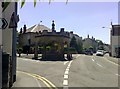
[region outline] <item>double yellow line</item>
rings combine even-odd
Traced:
[[[49,89],[58,89],[55,85],[45,78],[37,74],[33,74],[21,71],[17,71],[25,74],[26,74],[37,79],[42,81]]]

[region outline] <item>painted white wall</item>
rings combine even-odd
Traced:
[[[12,45],[13,41],[13,28],[9,28],[9,25],[11,17],[13,13],[14,11],[15,13],[15,2],[11,2],[2,14],[2,17],[5,18],[8,23],[8,26],[6,27],[7,28],[2,31],[3,37],[2,35],[3,39],[2,37],[3,49],[3,51],[9,53],[7,54],[11,54],[10,55],[13,61],[12,60],[13,66],[12,72],[14,73],[12,73],[14,77],[15,74],[16,76],[16,60],[17,59],[13,58],[12,57],[16,56],[12,54],[13,49],[12,48],[13,43]]]
[[[9,53],[11,57],[12,55],[12,29],[11,29],[7,27],[7,28],[3,30],[3,51]],[[14,4],[16,4],[12,2],[11,4],[10,2],[10,4],[7,8],[3,13],[2,15],[4,19],[5,18],[7,20],[8,24],[9,24],[11,16],[14,10],[15,6]]]
[[[112,56],[113,56],[117,55],[115,53],[115,47],[119,45],[120,47],[120,42],[119,44],[120,40],[120,36],[112,36],[111,41],[112,39],[112,45],[111,43],[112,51]]]
[[[0,29],[0,89],[2,88],[2,46],[1,48],[2,44],[2,29]],[[0,1],[0,18],[2,18],[2,9],[1,5],[2,3]]]

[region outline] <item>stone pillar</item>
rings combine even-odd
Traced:
[[[70,46],[70,43],[68,43],[67,48],[68,48],[67,55],[67,59],[70,60],[72,59],[72,52],[71,54],[69,50]]]
[[[34,59],[38,59],[38,44],[36,42],[35,47],[34,58]]]
[[[64,44],[65,43],[61,42],[61,52],[60,50],[61,54],[60,52],[61,60],[62,60],[66,59],[64,57]]]
[[[46,47],[47,46],[43,45],[43,50],[42,55],[42,59],[45,59],[46,61]]]

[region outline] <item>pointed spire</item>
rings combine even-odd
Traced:
[[[88,39],[89,37],[89,33],[87,37]]]
[[[95,39],[93,37],[92,35],[92,39]]]
[[[111,21],[111,25],[112,27],[112,23]]]
[[[26,33],[26,25],[24,25],[23,30],[24,30],[23,33]]]
[[[22,34],[22,27],[20,30],[20,34]]]
[[[112,25],[112,18],[111,20],[111,27]]]
[[[52,24],[52,30],[55,31],[55,24],[53,19]]]

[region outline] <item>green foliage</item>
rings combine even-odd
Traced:
[[[72,38],[70,43],[70,47],[76,48],[77,46],[76,38],[73,36],[73,38]]]
[[[3,8],[2,12],[4,12],[6,8],[7,8],[10,3],[11,2],[4,2]],[[3,4],[3,3],[2,2],[2,4]]]
[[[82,53],[83,49],[82,45],[81,44],[76,42],[76,39],[73,35],[73,39],[72,37],[70,44],[70,47],[74,48],[78,53]]]
[[[7,8],[10,3],[11,2],[4,2],[3,10],[2,11],[4,12],[6,8]],[[25,0],[21,0],[21,8],[24,6],[25,2]],[[37,0],[34,0],[34,7],[36,7]],[[51,0],[49,0],[49,5],[51,2]],[[66,0],[66,5],[68,2],[68,0]],[[20,0],[15,0],[17,2]]]
[[[25,0],[22,0],[21,4],[21,8],[24,6],[25,2]]]
[[[36,5],[36,0],[34,0],[34,8]]]

